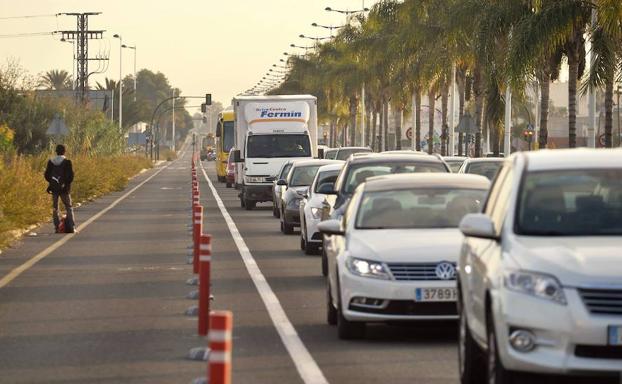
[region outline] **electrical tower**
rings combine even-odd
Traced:
[[[63,13],[61,15],[76,16],[77,20],[77,29],[74,31],[59,31],[62,35],[62,39],[72,40],[76,40],[76,65],[77,69],[76,74],[76,87],[78,100],[83,103],[87,102],[88,79],[89,75],[88,68],[88,64],[89,60],[101,60],[101,58],[89,58],[88,53],[88,41],[92,39],[102,39],[104,30],[100,30],[92,31],[88,30],[88,17],[94,15],[98,15],[102,12],[87,12],[85,13]]]

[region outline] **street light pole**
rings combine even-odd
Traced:
[[[132,46],[130,46],[123,44],[122,46],[123,48],[132,49],[134,52],[134,102],[136,102],[137,81],[136,59],[137,51],[136,45]]]
[[[120,39],[119,40],[120,45],[119,47],[119,51],[120,55],[119,60],[119,131],[122,132],[122,94],[123,90],[122,75],[122,37],[118,34],[116,34],[112,37]]]

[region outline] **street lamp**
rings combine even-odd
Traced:
[[[130,49],[134,51],[134,102],[136,102],[137,80],[136,63],[136,56],[137,50],[136,45],[132,46],[127,46],[129,45],[122,44],[122,48],[125,48]]]
[[[295,48],[305,49],[306,50],[314,48],[311,46],[301,46],[293,44],[290,44],[290,47]]]
[[[316,37],[306,36],[302,34],[300,34],[299,37],[302,38],[310,39],[315,41],[319,44],[320,41],[323,40],[327,40],[333,38],[331,37]]]
[[[75,41],[74,39],[70,39],[70,40],[63,37],[63,38],[60,39],[61,42],[68,43],[72,44],[72,90],[75,90],[75,67],[76,69],[75,62]]]
[[[330,7],[326,7],[325,10],[331,12],[335,12],[344,14],[348,16],[358,13],[361,13],[369,11],[369,8],[365,7],[363,9],[351,11],[349,10],[342,10],[334,9]]]
[[[123,47],[122,41],[122,37],[118,34],[114,34],[113,37],[119,39],[120,46],[119,47],[120,58],[119,59],[119,129],[121,133],[122,131],[122,86],[123,88],[122,79],[122,45]]]
[[[329,29],[332,38],[333,34],[333,30],[345,27],[345,25],[339,26],[328,26],[319,24],[314,22],[314,23],[311,24],[311,26],[320,28]]]

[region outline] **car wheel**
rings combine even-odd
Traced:
[[[313,255],[317,254],[317,249],[318,251],[317,245],[313,243],[306,242],[305,254],[308,255]]]
[[[322,275],[326,277],[328,274],[328,263],[325,247],[322,247],[321,260],[321,267]]]
[[[301,232],[300,243],[300,249],[305,252],[307,247],[306,242]]]
[[[219,182],[225,182],[225,177],[223,176],[218,176],[217,179]]]
[[[343,340],[347,340],[360,339],[365,336],[366,324],[363,322],[353,322],[346,319],[343,314],[341,299],[341,293],[342,292],[338,291],[339,299],[339,303],[337,317],[337,329],[338,337]]]
[[[289,225],[285,220],[285,218],[282,222],[283,228],[283,233],[286,234],[292,234],[294,231],[294,226],[290,224]]]
[[[245,199],[244,202],[244,208],[249,211],[255,208],[256,204],[256,201]]]
[[[477,384],[485,382],[485,375],[484,377],[486,359],[482,351],[473,338],[467,323],[466,314],[463,307],[459,302],[460,319],[459,324],[459,371],[461,384]]]
[[[493,315],[489,313],[487,317],[487,336],[488,340],[487,363],[487,382],[490,384],[513,384],[514,380],[513,373],[504,368],[499,356],[495,329]]]
[[[332,302],[331,295],[331,289],[330,282],[327,283],[326,308],[327,306],[326,317],[327,323],[330,325],[337,325],[338,317],[338,313]]]

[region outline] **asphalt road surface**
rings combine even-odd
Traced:
[[[68,235],[55,235],[49,223],[37,229],[38,237],[26,237],[17,247],[0,253],[0,330],[0,383],[188,383],[205,373],[206,363],[186,360],[186,354],[193,347],[205,345],[205,340],[196,336],[196,318],[184,317],[183,310],[196,303],[184,297],[192,288],[184,283],[191,275],[191,268],[186,263],[186,248],[191,241],[187,228],[190,218],[190,156],[187,152],[180,160],[143,173],[132,180],[125,191],[111,194],[76,210],[78,223],[89,223],[60,245],[54,244]],[[325,322],[325,283],[320,271],[320,256],[306,256],[299,248],[299,235],[281,235],[278,220],[273,218],[269,204],[260,204],[254,211],[245,211],[240,206],[236,191],[216,182],[214,162],[204,162],[204,168],[223,204],[221,208],[199,167],[201,199],[205,212],[203,229],[213,237],[212,292],[216,296],[211,308],[233,310],[233,383],[334,383],[457,383],[456,324],[423,324],[416,326],[370,325],[365,340],[339,341],[335,329]],[[227,223],[222,212],[233,220]]]

